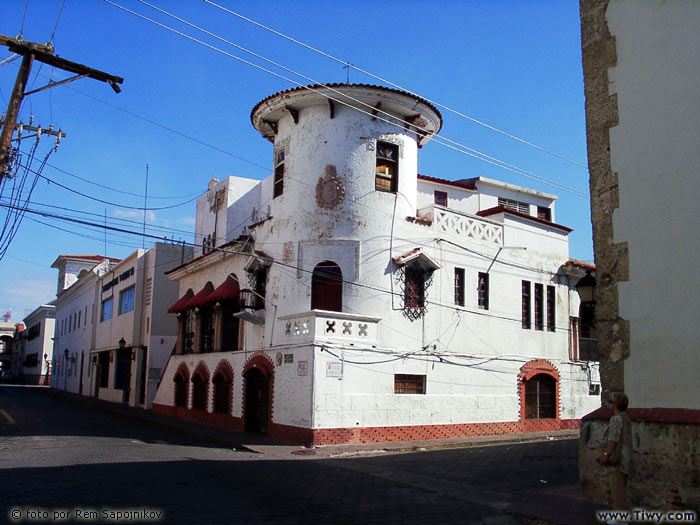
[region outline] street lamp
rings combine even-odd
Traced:
[[[596,302],[596,280],[593,276],[590,271],[587,271],[585,276],[580,279],[575,285],[582,303]]]

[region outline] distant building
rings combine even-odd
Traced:
[[[177,321],[167,314],[167,309],[178,297],[178,286],[165,277],[166,272],[192,257],[192,248],[165,243],[155,243],[150,250],[137,250],[106,272],[102,274],[96,284],[96,304],[94,340],[90,355],[89,377],[84,380],[89,386],[89,394],[108,401],[127,403],[132,406],[150,408],[164,368],[175,347],[177,328]]]
[[[23,332],[23,345],[21,358],[22,382],[26,384],[35,384],[48,385],[50,380],[51,363],[53,359],[53,338],[55,334],[55,304],[46,304],[38,307],[23,320],[26,328]]]
[[[555,195],[481,177],[453,180],[417,174],[418,151],[443,124],[438,110],[418,96],[378,86],[335,84],[328,87],[297,88],[270,95],[253,108],[250,119],[261,135],[272,143],[271,176],[261,181],[231,177],[209,183],[207,193],[197,201],[195,257],[166,274],[179,283],[180,297],[168,310],[178,318],[177,348],[166,369],[152,407],[155,411],[311,444],[431,438],[578,428],[580,417],[598,405],[599,381],[594,354],[579,351],[579,297],[575,285],[594,267],[569,260],[567,227],[556,222]]]
[[[594,463],[595,449],[610,418],[610,394],[625,390],[631,401],[627,412],[632,420],[635,469],[628,490],[633,507],[657,508],[665,510],[689,507],[700,510],[700,367],[698,355],[700,309],[695,295],[698,288],[697,255],[700,251],[700,215],[698,211],[700,148],[700,1],[581,0],[580,7],[591,202],[595,259],[597,269],[596,328],[601,361],[602,407],[586,416],[581,432],[581,477],[585,494],[604,502],[608,495],[607,481],[600,477]]]
[[[59,290],[56,301],[54,343],[51,387],[75,393],[88,395],[91,350],[94,346],[96,317],[98,304],[97,286],[100,278],[121,260],[94,255],[60,255],[51,267],[59,269]]]
[[[16,361],[16,355],[14,351],[14,344],[17,334],[22,332],[24,329],[24,325],[20,323],[4,322],[0,322],[0,372],[12,370],[17,371]]]

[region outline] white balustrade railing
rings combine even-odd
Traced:
[[[420,209],[417,216],[432,220],[433,224],[433,229],[440,234],[483,243],[500,247],[503,246],[503,225],[478,216],[459,212],[447,209],[440,206],[430,206],[432,207]]]

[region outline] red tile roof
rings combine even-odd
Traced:
[[[585,270],[595,271],[596,267],[595,264],[587,262],[574,259],[568,259],[562,266],[572,266],[579,267]]]
[[[477,191],[476,186],[470,183],[463,181],[452,181],[429,176],[420,174],[418,174],[418,179],[423,181],[439,183],[445,185],[456,187],[472,191]]]
[[[552,227],[559,229],[567,233],[573,231],[573,229],[553,222],[530,215],[526,213],[511,209],[505,206],[498,206],[484,210],[478,211],[476,215],[483,217],[504,213],[524,218]]]
[[[442,123],[442,116],[439,110],[431,103],[421,97],[405,91],[372,84],[358,83],[346,84],[348,83],[327,83],[323,85],[316,84],[291,88],[274,93],[266,97],[257,103],[252,109],[250,114],[251,122],[253,122],[253,117],[258,108],[267,101],[282,95],[300,91],[311,90],[318,90],[326,88],[330,88],[334,89],[346,87],[356,87],[377,89],[400,94],[411,97],[428,106],[439,118]],[[437,133],[439,129],[434,132]]]
[[[101,262],[102,260],[107,259],[113,262],[121,262],[121,259],[111,257],[107,257],[99,255],[84,255],[80,254],[76,255],[70,255],[62,254],[58,257],[81,259],[92,261],[97,261]]]

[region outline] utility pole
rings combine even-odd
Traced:
[[[20,106],[24,97],[38,92],[82,78],[89,77],[109,84],[117,94],[122,90],[117,85],[123,83],[123,78],[106,73],[75,62],[64,59],[53,54],[53,46],[32,42],[28,42],[5,36],[0,34],[0,45],[7,46],[10,51],[23,57],[22,61],[9,102],[0,137],[0,184],[6,174],[7,166],[11,164],[12,149],[11,144],[13,134],[16,127]],[[41,88],[25,93],[25,89],[34,60],[36,60],[75,74],[74,76],[59,82],[52,82]]]

